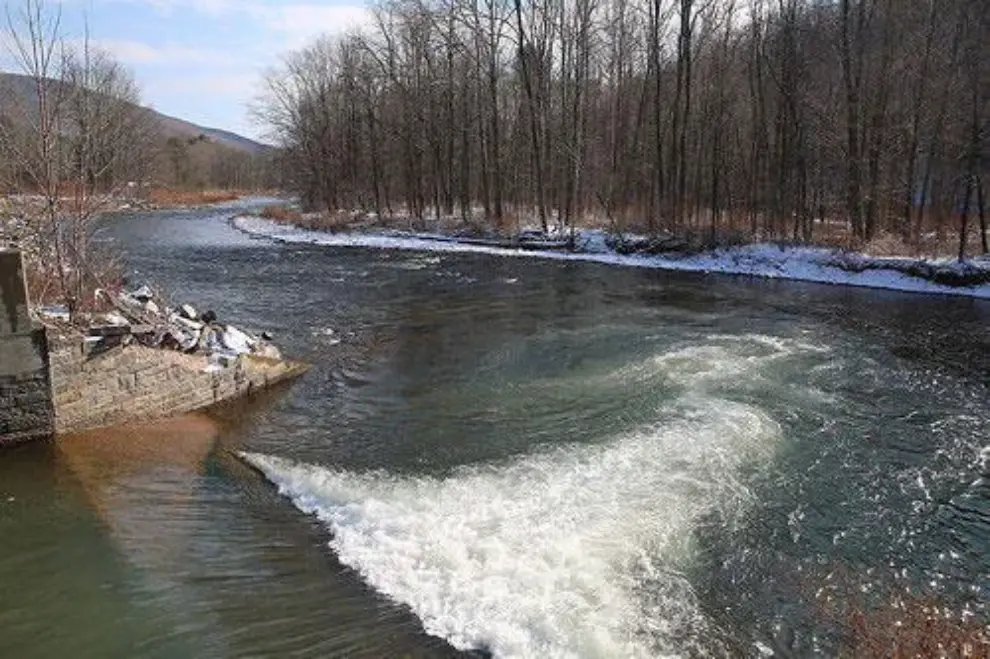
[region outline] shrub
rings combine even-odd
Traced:
[[[260,213],[261,217],[277,222],[297,224],[302,220],[302,215],[297,211],[287,206],[282,205],[266,206]]]

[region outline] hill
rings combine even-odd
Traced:
[[[271,149],[271,147],[238,134],[220,129],[202,126],[174,117],[160,113],[150,108],[143,108],[151,115],[153,123],[159,126],[159,134],[163,137],[177,137],[188,140],[195,139],[204,134],[209,142],[252,155],[261,154]]]
[[[151,108],[130,104],[121,114],[129,125],[138,126],[130,144],[135,146],[130,162],[120,164],[109,177],[119,182],[139,179],[149,182],[155,189],[186,190],[223,190],[266,189],[277,187],[276,172],[273,162],[275,150],[269,146],[229,131],[203,126],[158,112]],[[0,72],[0,120],[15,133],[37,122],[38,112],[34,81],[27,76]],[[0,178],[16,187],[27,180],[14,162],[0,156]],[[72,123],[61,124],[67,135],[74,130]],[[115,124],[126,131],[125,123]]]
[[[204,135],[207,142],[250,155],[260,155],[271,149],[269,146],[229,131],[203,126],[178,118],[163,114],[151,108],[141,106],[140,110],[148,116],[152,130],[162,139],[179,138],[191,143]],[[29,108],[34,105],[34,83],[32,79],[24,75],[0,72],[0,112],[13,103]]]

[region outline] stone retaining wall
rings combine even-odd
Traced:
[[[0,248],[0,446],[71,432],[166,417],[204,408],[222,401],[240,397],[305,372],[305,365],[243,354],[231,365],[220,370],[210,368],[206,357],[144,347],[136,343],[107,348],[104,342],[54,336],[30,320],[20,252]]]
[[[45,330],[32,324],[28,314],[28,301],[20,252],[0,248],[0,446],[46,437],[53,433],[53,413],[47,367],[47,347]]]
[[[55,410],[55,428],[58,434],[170,416],[208,407],[219,402],[246,395],[302,373],[306,367],[294,363],[243,355],[232,365],[219,371],[208,372],[206,357],[150,348],[135,344],[115,347],[95,353],[93,346],[79,339],[50,339],[50,367]]]

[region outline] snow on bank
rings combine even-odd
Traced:
[[[427,234],[330,232],[304,229],[271,221],[257,216],[243,215],[232,218],[232,225],[245,233],[282,242],[331,246],[490,254],[502,256],[520,256],[560,260],[586,261],[615,265],[695,272],[730,274],[887,289],[899,291],[964,296],[990,300],[990,282],[972,286],[952,286],[904,272],[937,270],[942,275],[963,275],[978,272],[990,273],[990,260],[985,257],[960,264],[947,261],[918,261],[907,259],[889,259],[841,252],[834,249],[757,244],[728,248],[697,254],[621,255],[607,248],[602,231],[584,231],[578,241],[585,249],[579,253],[521,250],[436,240],[441,237]]]

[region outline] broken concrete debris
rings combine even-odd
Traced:
[[[50,305],[39,308],[39,314],[46,318],[62,322],[69,322],[70,318],[70,313],[68,309],[65,305]]]
[[[267,332],[256,336],[232,325],[218,323],[216,313],[210,310],[200,314],[192,305],[183,304],[175,308],[168,306],[147,284],[133,290],[117,292],[97,290],[97,298],[113,307],[109,312],[81,315],[88,343],[103,344],[107,347],[134,342],[150,347],[207,356],[207,370],[214,371],[233,365],[243,353],[280,361],[283,357]],[[39,317],[49,322],[66,323],[69,319],[68,309],[60,307],[43,307],[38,310]]]

